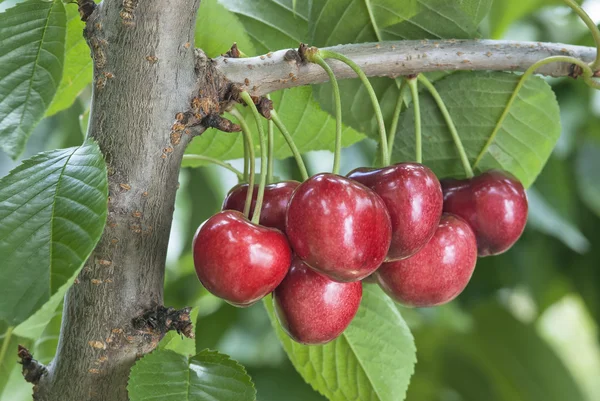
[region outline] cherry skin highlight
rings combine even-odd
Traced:
[[[448,214],[444,214],[433,237],[421,250],[411,257],[399,261],[384,263],[375,274],[382,289],[391,297],[398,302],[406,306],[419,307],[429,307],[443,304],[449,302],[461,293],[468,283],[474,270],[477,258],[477,248],[475,236],[469,225],[459,217]]]
[[[218,213],[205,222],[196,233],[193,242],[193,255],[196,272],[201,282],[208,291],[233,305],[243,307],[252,305],[276,288],[286,275],[291,261],[291,250],[284,234],[278,230],[253,224],[242,213],[228,210]]]
[[[286,277],[273,293],[273,299],[276,315],[283,329],[291,338],[300,343],[313,345],[326,343],[338,337],[349,325],[358,310],[362,295],[362,282],[341,283],[334,281],[310,268],[298,258],[294,258],[290,269]]]
[[[342,282],[358,281],[375,271],[384,260],[389,248],[391,236],[391,225],[390,218],[384,203],[378,195],[363,185],[342,176],[327,173],[313,176],[299,186],[294,192],[288,206],[286,222],[286,233],[296,255],[314,269],[334,280]]]
[[[525,191],[521,183],[513,176],[506,172],[498,170],[490,170],[478,176],[464,180],[446,179],[441,181],[444,194],[444,211],[461,217],[468,222],[475,233],[477,240],[479,256],[497,255],[506,251],[516,242],[522,233],[526,224],[528,209],[528,203]]]
[[[387,167],[378,169],[368,168],[358,168],[349,173],[348,177],[363,184],[377,193],[383,200],[391,217],[392,229],[392,238],[386,261],[401,260],[414,254],[426,244],[436,231],[442,213],[443,199],[441,186],[435,174],[427,167],[418,163],[400,163]]]
[[[277,228],[285,233],[285,217],[288,203],[292,193],[296,187],[300,185],[299,182],[290,180],[277,183],[269,184],[265,186],[263,202],[260,218],[260,224],[267,227]],[[248,188],[248,184],[238,184],[229,191],[223,203],[222,210],[235,210],[243,212]],[[258,185],[254,186],[252,201],[249,214],[252,216],[255,207],[258,191]]]

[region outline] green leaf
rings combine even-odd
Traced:
[[[0,258],[3,262],[0,272],[0,318],[12,325],[20,323],[41,307],[44,303],[76,274],[92,251],[103,231],[107,213],[107,175],[104,160],[96,143],[88,139],[82,146],[41,153],[25,161],[0,181]]]
[[[310,30],[312,36],[311,43],[318,46],[332,46],[337,44],[393,40],[455,38],[471,38],[475,36],[477,26],[491,5],[491,0],[461,0],[458,8],[456,3],[445,0],[376,0],[364,1],[342,0],[315,0],[311,9]],[[378,131],[372,105],[366,90],[358,79],[339,81],[342,100],[342,114],[344,123],[361,132],[377,139]],[[380,102],[386,126],[390,126],[399,93],[397,81],[386,78],[371,78],[370,81]],[[315,97],[321,106],[330,113],[334,113],[330,83],[314,87]]]
[[[14,159],[23,151],[25,144],[35,125],[39,122],[55,93],[62,75],[66,28],[66,18],[64,6],[61,1],[48,2],[37,0],[31,0],[17,5],[0,14],[0,83],[0,147]]]
[[[203,0],[201,3],[196,23],[195,40],[196,47],[200,48],[210,57],[215,57],[228,51],[235,41],[240,49],[243,53],[250,55],[254,54],[254,47],[238,18],[216,0]],[[222,28],[227,26],[227,30]]]
[[[250,2],[237,0],[219,0],[219,2],[229,10],[237,15],[238,19],[242,22],[248,35],[251,39],[257,52],[265,53],[269,51],[292,47],[297,48],[300,42],[306,42],[308,38],[308,27],[309,1],[304,1],[297,4],[294,12],[292,0],[254,0]]]
[[[32,353],[38,361],[44,364],[49,364],[55,355],[58,345],[62,320],[62,309],[63,307],[62,302],[55,310],[48,314],[49,320],[41,335],[36,338],[33,347]]]
[[[311,88],[303,87],[283,92],[278,92],[272,95],[275,106],[301,153],[313,150],[333,150],[335,137],[335,118],[320,109],[317,103],[312,97]],[[224,160],[231,160],[243,157],[243,137],[241,133],[225,133],[214,130],[209,130],[193,140],[186,150],[186,154],[200,154]],[[288,158],[292,155],[286,142],[276,129],[274,137],[274,156],[278,159]],[[363,139],[362,135],[350,128],[345,127],[343,131],[343,146],[348,146]],[[245,118],[253,132],[254,144],[258,153],[259,142],[255,123],[252,116],[247,114]],[[183,166],[198,166],[198,161],[184,161]],[[266,121],[262,122],[266,130]],[[226,116],[234,120],[233,116]]]
[[[157,350],[145,356],[134,365],[131,371],[128,387],[129,396],[131,401],[157,400],[166,401],[251,401],[256,400],[256,393],[253,385],[243,366],[226,356],[215,351],[205,350],[190,358],[169,350]]]
[[[472,165],[481,153],[488,140],[492,143],[482,155],[476,171],[498,168],[511,172],[527,187],[531,185],[546,163],[560,135],[560,122],[558,105],[553,91],[545,81],[537,77],[530,78],[525,83],[496,136],[490,137],[520,77],[513,74],[497,72],[459,72],[442,79],[435,85],[447,107],[460,136],[469,160]],[[421,106],[423,145],[423,161],[440,177],[464,177],[464,172],[447,126],[433,98],[428,94],[422,93]],[[415,149],[413,105],[401,115],[392,158],[394,162],[414,160]]]
[[[312,42],[316,46],[389,40],[398,40],[436,38],[471,38],[477,34],[477,26],[491,5],[491,0],[462,0],[458,8],[455,2],[444,0],[373,0],[367,1],[345,0],[314,0],[312,8],[309,26]]]
[[[42,306],[26,320],[15,327],[14,333],[19,336],[36,340],[41,336],[50,322],[54,317],[57,310],[61,311],[60,305],[61,305],[65,294],[70,285],[68,281],[45,302]]]
[[[312,387],[332,401],[358,400],[399,401],[404,399],[416,360],[416,351],[412,335],[394,303],[376,286],[363,286],[363,298],[358,313],[351,324],[340,337],[330,343],[320,346],[308,346],[299,344],[290,339],[279,326],[276,321],[270,297],[265,303],[276,331],[294,367]]]
[[[588,140],[583,143],[579,149],[576,160],[576,164],[577,172],[576,177],[579,194],[582,200],[596,215],[600,216],[600,180],[597,178],[600,171],[600,144],[595,141]]]
[[[65,65],[61,81],[55,96],[46,113],[46,117],[52,115],[62,110],[69,108],[83,89],[92,82],[93,66],[93,61],[90,55],[90,50],[83,35],[85,24],[81,19],[76,5],[68,5],[66,9],[67,21],[67,27],[65,59]]]
[[[494,2],[493,0],[459,0],[460,5],[461,9],[471,17],[474,24],[477,25],[490,13],[490,10]]]

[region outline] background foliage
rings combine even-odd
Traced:
[[[336,341],[323,347],[306,347],[293,343],[271,325],[269,301],[241,311],[209,295],[196,280],[190,253],[191,238],[198,224],[218,210],[226,191],[237,182],[232,173],[186,160],[182,171],[168,259],[164,304],[176,307],[195,306],[196,341],[169,332],[157,350],[135,365],[129,387],[132,399],[145,400],[165,386],[149,386],[168,379],[181,384],[170,396],[178,400],[232,399],[267,400],[313,401],[326,399],[396,400],[425,401],[484,400],[499,401],[596,401],[600,392],[600,269],[600,120],[599,96],[572,79],[530,79],[477,168],[504,167],[518,176],[529,188],[530,214],[525,234],[512,250],[499,257],[480,259],[469,287],[456,301],[444,307],[412,310],[396,306],[375,287],[366,284],[363,305],[349,330]],[[23,189],[13,186],[19,173],[31,168],[45,177],[49,193],[64,202],[101,203],[106,191],[100,156],[93,143],[84,142],[86,114],[89,110],[91,63],[75,5],[52,2],[0,0],[0,140],[0,202],[2,206]],[[365,41],[434,38],[502,38],[592,45],[584,25],[557,0],[369,0],[315,0],[308,2],[285,0],[202,0],[195,43],[213,57],[226,51],[234,40],[249,56],[296,45],[301,41],[320,46]],[[0,311],[0,401],[31,400],[31,387],[22,380],[14,351],[17,343],[29,347],[40,361],[49,363],[56,349],[64,288],[96,242],[104,219],[101,208],[85,217],[61,214],[59,206],[39,220],[36,211],[45,207],[41,191],[23,209],[22,220],[35,215],[34,223],[45,227],[56,241],[39,241],[34,247],[43,262],[27,268],[48,278],[36,283],[48,289],[43,298],[15,309],[19,292],[36,279],[32,274],[15,285],[15,272],[0,265]],[[512,73],[430,74],[456,123],[472,163],[498,120],[517,78]],[[330,169],[334,127],[330,86],[322,85],[272,94],[276,107],[305,157],[311,174]],[[368,98],[357,80],[341,82],[345,126],[342,171],[369,164],[374,159],[376,128]],[[424,161],[441,176],[464,174],[448,132],[431,97],[422,94]],[[190,145],[186,153],[209,155],[241,166],[242,142],[240,135],[208,131]],[[7,225],[11,208],[0,208],[0,260],[26,260],[33,252],[10,254],[19,244],[8,242],[23,224]],[[411,160],[414,154],[412,109],[401,115],[393,160]],[[398,96],[398,82],[388,79],[372,79],[388,125]],[[275,136],[276,176],[283,178],[300,178],[283,139]],[[48,250],[71,242],[60,231],[84,230],[89,238],[73,255]],[[584,6],[600,19],[598,3],[590,0]],[[61,174],[36,168],[40,164],[60,167]],[[35,173],[20,184],[35,189]],[[74,227],[72,221],[88,221],[88,227]],[[85,197],[91,186],[102,195]],[[205,376],[192,374],[200,369],[210,373]],[[8,175],[24,159],[30,160]],[[40,151],[52,152],[29,159]]]

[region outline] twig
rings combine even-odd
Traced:
[[[191,308],[188,307],[178,310],[171,307],[158,306],[147,311],[140,316],[133,319],[133,327],[138,330],[145,331],[149,331],[157,333],[164,334],[169,331],[174,330],[188,338],[194,338],[193,325],[190,316]]]
[[[29,350],[21,345],[18,345],[18,356],[22,365],[22,373],[26,381],[33,384],[37,384],[42,376],[47,372],[46,366],[42,364],[33,358],[33,357]]]
[[[525,71],[536,62],[544,58],[557,55],[574,57],[588,63],[594,61],[596,54],[595,48],[552,43],[480,40],[422,40],[420,41],[401,41],[344,45],[325,48],[345,55],[357,63],[367,76],[384,76],[393,77],[431,71],[452,70],[472,70]],[[328,81],[328,75],[319,66],[305,62],[297,50],[284,49],[264,56],[245,58],[229,58],[219,57],[214,60],[215,66],[229,81],[242,85],[248,82],[247,89],[252,96],[260,96],[277,90],[304,85],[320,83]],[[536,73],[552,76],[568,76],[572,72],[571,63],[557,63],[541,67]],[[355,78],[355,73],[342,62],[332,61],[330,65],[338,79]]]

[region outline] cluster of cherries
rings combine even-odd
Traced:
[[[378,283],[389,296],[405,306],[425,307],[443,304],[455,298],[467,286],[475,267],[477,256],[495,255],[505,251],[518,239],[524,229],[528,206],[524,188],[516,178],[503,171],[492,170],[470,179],[439,181],[430,169],[419,163],[402,163],[383,168],[358,168],[345,177],[327,173],[315,175],[304,182],[288,181],[266,185],[259,225],[252,223],[242,214],[249,184],[236,185],[227,195],[221,211],[205,222],[197,231],[192,245],[197,276],[208,291],[234,305],[242,307],[251,305],[272,292],[277,317],[284,330],[296,341],[307,344],[321,344],[332,340],[341,334],[356,314],[362,295],[362,280]],[[255,190],[250,214],[256,202]]]

